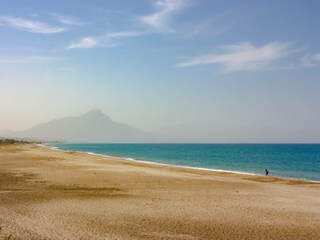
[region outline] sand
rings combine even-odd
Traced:
[[[57,151],[31,144],[0,145],[0,240],[11,236],[11,239],[320,239],[320,184],[310,182],[269,177],[203,171],[139,163],[116,158],[97,156],[81,153]]]

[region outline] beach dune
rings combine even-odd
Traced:
[[[0,240],[10,236],[14,239],[320,239],[320,183],[240,174],[196,170],[142,163],[116,158],[91,155],[83,153],[58,151],[32,144],[1,144],[0,152]]]

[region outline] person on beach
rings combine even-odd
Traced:
[[[269,172],[266,168],[265,171],[265,176],[268,176]]]

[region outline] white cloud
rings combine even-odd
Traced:
[[[309,67],[320,66],[320,52],[312,55],[307,55],[303,57],[301,61],[302,61],[302,65],[306,67]]]
[[[52,14],[59,22],[63,24],[70,25],[80,26],[85,25],[84,22],[83,22],[77,18],[72,16],[66,16],[59,14]]]
[[[178,64],[179,67],[186,67],[198,65],[218,64],[225,68],[226,71],[247,71],[260,70],[264,68],[272,62],[286,57],[300,49],[292,49],[289,43],[272,42],[267,44],[260,47],[254,47],[251,43],[241,43],[234,45],[225,46],[222,48],[226,50],[226,53],[221,54],[217,54],[205,55],[193,58],[185,61]]]
[[[71,44],[67,47],[68,49],[81,48],[105,47],[114,47],[119,45],[119,43],[114,40],[117,39],[132,37],[136,37],[145,34],[144,32],[132,31],[120,31],[118,32],[111,32],[99,37],[86,37],[77,42]]]
[[[157,0],[154,5],[155,5],[156,10],[154,13],[140,18],[141,21],[154,29],[159,32],[173,32],[173,30],[169,27],[169,23],[173,15],[175,15],[179,13],[190,5],[192,1],[190,0]]]
[[[96,46],[102,41],[98,38],[90,37],[86,37],[77,42],[73,43],[68,46],[68,49],[79,48],[91,48]]]
[[[44,23],[36,21],[33,21],[25,19],[8,16],[0,16],[0,25],[2,26],[11,27],[17,29],[34,33],[49,34],[62,32],[67,30],[66,28],[60,27],[56,27],[50,26]]]

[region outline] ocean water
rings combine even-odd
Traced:
[[[274,176],[309,180],[320,181],[320,144],[66,144],[58,143],[48,145],[59,149],[93,153],[106,155],[156,163],[198,168],[202,168],[229,171],[248,173],[263,175],[266,167],[269,171],[270,176]]]

